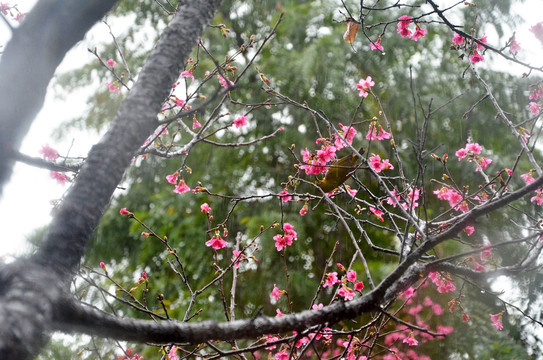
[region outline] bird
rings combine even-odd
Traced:
[[[352,173],[356,168],[356,166],[359,161],[359,157],[356,154],[352,153],[351,154],[341,158],[337,160],[331,164],[322,180],[317,179],[315,182],[323,191],[327,193],[335,189],[341,185],[351,177]],[[359,152],[362,156],[364,153],[364,149],[360,148]]]

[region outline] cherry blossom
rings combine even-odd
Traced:
[[[53,171],[49,173],[51,178],[56,180],[58,184],[63,185],[63,186],[68,182],[69,182],[68,178],[65,174],[58,172]]]
[[[493,326],[494,326],[499,330],[503,330],[503,324],[502,319],[504,311],[503,313],[503,311],[497,314],[489,314]]]
[[[457,45],[459,45],[463,44],[464,40],[464,37],[457,33],[455,33],[452,39],[452,42]]]
[[[172,192],[180,194],[190,191],[190,189],[186,184],[184,180],[185,179],[181,179],[179,183]]]
[[[218,250],[224,248],[228,245],[228,243],[222,239],[220,235],[217,234],[208,241],[204,244],[208,247],[211,247],[216,250]]]
[[[48,144],[44,144],[46,145],[42,145],[42,147],[39,151],[40,154],[42,154],[44,159],[47,160],[56,160],[58,157],[58,153],[55,149],[51,148]]]
[[[331,272],[326,274],[325,282],[323,285],[323,287],[330,287],[334,285],[339,282],[338,276],[337,272]]]
[[[416,28],[416,30],[415,31],[411,37],[412,40],[417,41],[418,41],[418,39],[425,36],[427,32],[427,30],[425,29],[421,29],[417,23]]]
[[[530,112],[534,115],[537,115],[539,113],[541,105],[535,102],[530,102],[529,104],[529,108]]]
[[[115,82],[113,83],[111,83],[107,82],[106,85],[108,88],[110,93],[114,92],[118,94],[120,94],[120,90],[118,86]]]
[[[178,173],[177,171],[174,173],[166,176],[166,181],[167,179],[168,183],[176,185],[177,183]]]
[[[280,193],[277,194],[279,195],[282,202],[288,202],[292,200],[292,196],[285,196],[289,194],[287,189],[283,189]]]
[[[279,300],[279,299],[284,293],[284,291],[278,289],[275,283],[272,291],[270,295],[275,301]]]
[[[183,71],[180,75],[185,78],[191,78],[194,82],[193,69],[194,68],[191,68],[188,70]]]
[[[242,115],[234,120],[233,123],[234,124],[236,128],[240,128],[246,126],[247,124],[247,117],[244,115]]]
[[[543,47],[543,22],[540,22],[533,26],[529,29],[541,43]]]
[[[114,67],[117,64],[115,60],[111,59],[109,59],[108,58],[107,63],[110,67]]]
[[[470,62],[475,63],[476,63],[480,62],[484,60],[484,58],[483,56],[479,54],[477,50],[474,50],[472,55],[469,58]]]
[[[516,41],[516,39],[514,36],[511,40],[511,44],[509,50],[511,54],[516,55],[521,49],[520,43]]]
[[[374,80],[373,82],[371,76],[369,76],[364,80],[365,79],[360,79],[358,84],[356,86],[357,90],[359,90],[359,96],[364,98],[368,96],[368,92],[372,86],[373,87],[375,84]]]
[[[414,338],[413,332],[411,332],[409,336],[404,339],[403,342],[404,343],[408,344],[410,346],[416,346],[418,345],[418,341]]]
[[[128,211],[127,208],[121,208],[120,210],[120,214],[123,215],[128,215],[132,213]]]
[[[384,212],[375,208],[371,206],[369,208],[370,212],[372,212],[375,217],[382,222],[384,222],[384,220],[383,216]]]
[[[200,209],[201,207],[201,212],[206,213],[208,213],[212,211],[211,207],[207,204],[209,203],[203,203],[202,205],[201,203]]]
[[[370,48],[373,52],[373,50],[377,50],[384,51],[384,49],[382,45],[381,44],[381,39],[379,36],[379,39],[374,43],[375,42],[370,42]]]
[[[412,33],[408,28],[410,23],[413,21],[411,17],[407,15],[403,15],[398,19],[400,20],[397,25],[397,32],[403,37],[411,37]]]
[[[349,270],[346,275],[348,281],[353,283],[356,282],[357,278],[357,274],[355,270]]]
[[[536,202],[538,206],[541,206],[543,203],[543,191],[542,189],[539,189],[535,190],[536,195],[531,198],[530,201],[532,202]]]

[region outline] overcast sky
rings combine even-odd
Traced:
[[[51,201],[59,199],[67,188],[57,185],[46,170],[36,169],[23,164],[17,164],[10,182],[4,189],[4,194],[0,201],[0,222],[3,233],[0,255],[16,255],[24,253],[27,249],[25,240],[34,230],[47,224],[51,219]],[[98,139],[97,135],[75,134],[61,143],[52,140],[50,135],[53,129],[63,122],[81,113],[85,108],[86,95],[79,93],[71,94],[68,98],[61,100],[55,98],[53,93],[49,90],[44,107],[33,124],[22,145],[21,152],[33,156],[39,156],[39,151],[42,145],[47,144],[58,150],[60,154],[65,154],[73,140],[74,144],[71,154],[85,155],[92,143]],[[528,0],[524,5],[515,7],[515,11],[526,19],[526,24],[516,29],[517,38],[523,49],[519,58],[538,66],[543,66],[543,51],[540,44],[534,39],[533,34],[528,31],[529,27],[543,20],[543,0]],[[93,60],[86,48],[95,46],[84,40],[67,55],[57,72],[63,72]],[[32,0],[2,0],[12,4],[17,3],[19,9],[23,12],[29,11],[36,1]],[[0,45],[5,45],[9,38],[9,28],[0,20]],[[108,37],[108,31],[104,24],[98,24],[93,33],[97,37]],[[513,67],[513,71],[520,75],[525,70]],[[488,43],[493,44],[491,36]]]

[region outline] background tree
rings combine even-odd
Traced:
[[[462,331],[454,332],[453,340],[470,345],[460,350],[441,341],[422,345],[412,352],[413,339],[442,338],[450,329],[434,330],[460,318],[458,310],[448,317],[437,315],[436,306],[454,305],[472,318],[470,325],[490,326],[485,309],[479,318],[475,303],[468,302],[461,296],[489,290],[486,278],[502,274],[515,274],[534,265],[540,250],[535,229],[537,218],[533,205],[519,202],[513,208],[498,210],[541,186],[539,179],[524,187],[519,175],[539,166],[532,153],[535,143],[520,129],[535,129],[538,117],[526,119],[526,83],[506,74],[484,73],[468,61],[478,44],[488,51],[507,56],[507,48],[499,50],[476,42],[493,14],[481,4],[464,10],[466,29],[475,28],[474,38],[458,29],[465,42],[450,50],[453,33],[435,4],[423,11],[416,2],[408,12],[401,5],[359,9],[360,4],[293,2],[285,5],[266,2],[225,2],[210,30],[189,57],[188,45],[179,46],[182,55],[170,53],[179,44],[167,37],[178,34],[174,23],[163,30],[169,18],[206,21],[210,16],[190,16],[150,2],[121,2],[115,10],[117,15],[135,14],[134,28],[103,50],[93,50],[99,61],[57,81],[68,90],[96,77],[110,84],[91,97],[89,116],[71,124],[101,128],[117,113],[110,132],[90,153],[51,226],[32,258],[37,273],[53,268],[48,284],[71,279],[84,252],[87,267],[73,289],[75,296],[125,317],[187,320],[248,318],[241,322],[183,325],[169,322],[154,324],[118,320],[67,299],[64,287],[54,294],[37,333],[44,329],[78,331],[120,339],[168,344],[161,349],[172,357],[172,343],[191,343],[182,350],[203,354],[266,354],[271,336],[254,342],[232,342],[237,339],[304,330],[299,337],[283,337],[272,352],[278,359],[286,351],[329,357],[342,348],[350,356],[416,356],[490,353],[489,346],[474,346]],[[364,145],[367,154],[349,185],[359,190],[355,198],[345,192],[326,196],[301,169],[308,164],[298,151],[307,147],[313,154],[328,142],[341,142],[351,128],[361,133],[344,155]],[[358,299],[314,311],[274,319],[259,315],[275,315],[275,306],[267,298],[274,284],[287,291],[278,304],[284,313],[296,313],[317,303],[346,298],[343,288],[324,287],[327,274],[339,272],[336,261],[355,271],[367,286]],[[476,164],[484,159],[474,147],[458,167],[442,155],[483,140],[486,151],[492,149],[499,176],[472,177]],[[116,198],[87,252],[89,236],[133,155],[139,155],[125,178],[130,191]],[[424,287],[433,280],[417,281],[430,273],[439,273],[444,284],[453,279],[458,291],[441,299],[434,289]],[[351,50],[343,41],[341,23],[349,10],[356,16],[350,22],[360,22],[361,30]],[[149,19],[165,47],[149,48],[135,42]],[[278,253],[273,238],[283,233],[285,223],[293,223],[299,241]],[[431,193],[443,185],[464,200],[469,210],[462,214],[457,205],[437,200]],[[6,267],[5,274],[29,274],[37,299],[45,289],[35,286],[36,276],[24,260]],[[484,273],[471,270],[482,249],[477,244],[490,245],[493,255]],[[416,26],[427,28],[429,33],[415,44],[394,31]],[[372,74],[376,83],[368,98],[357,97],[356,82]],[[394,142],[363,138],[366,132],[381,125],[394,135]],[[525,355],[522,342],[517,340],[518,326],[505,326],[516,337],[502,337],[513,353]],[[392,159],[396,172],[377,172],[374,153]],[[208,250],[203,243],[219,235],[231,242],[227,249]],[[239,271],[230,264],[234,248],[246,250]],[[198,194],[171,194],[174,186],[165,181],[168,173],[180,193],[185,182]],[[523,127],[512,126],[499,104],[504,101]],[[124,71],[106,61],[114,50],[121,52]],[[480,299],[498,313],[504,308],[495,295]],[[311,335],[345,319],[356,318],[357,326],[347,320],[324,332],[323,344]],[[474,225],[482,237],[475,241],[459,232]],[[219,346],[191,347],[211,339],[233,341]],[[525,289],[535,302],[539,293],[528,276]],[[387,53],[369,52],[370,42],[384,44]],[[183,44],[195,44],[200,34],[182,34]],[[506,215],[512,221],[498,227],[484,226]],[[422,55],[441,60],[441,65],[413,60]],[[104,295],[113,282],[119,304]],[[112,349],[108,343],[93,347],[101,355]],[[344,347],[327,344],[329,334],[342,341]],[[213,211],[202,215],[200,204],[209,203]],[[115,91],[124,92],[132,88],[122,104]],[[144,70],[168,72],[167,76],[148,75]],[[127,216],[138,220],[131,222],[117,213],[121,206]],[[426,302],[426,309],[420,314],[411,309]],[[237,130],[233,120],[242,125],[245,114],[249,124]],[[408,195],[417,189],[421,192],[418,202]],[[397,19],[406,14],[416,18],[416,22]],[[505,127],[514,134],[510,138],[501,136]],[[297,214],[307,202],[307,216]],[[286,14],[278,25],[277,9]],[[408,292],[411,284],[417,289],[415,298]],[[478,205],[484,193],[492,199]],[[495,114],[507,127],[496,126]],[[102,260],[103,271],[91,270]],[[392,190],[400,191],[396,203]],[[10,284],[27,284],[22,281],[10,280]],[[161,57],[168,54],[171,66]],[[492,83],[511,84],[496,88]],[[315,138],[325,139],[315,147]],[[193,127],[196,119],[203,127]]]

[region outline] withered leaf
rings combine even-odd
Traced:
[[[359,25],[357,22],[353,21],[346,21],[345,23],[347,27],[347,29],[344,34],[343,37],[345,41],[349,44],[353,44],[354,41],[357,33],[359,29]]]

